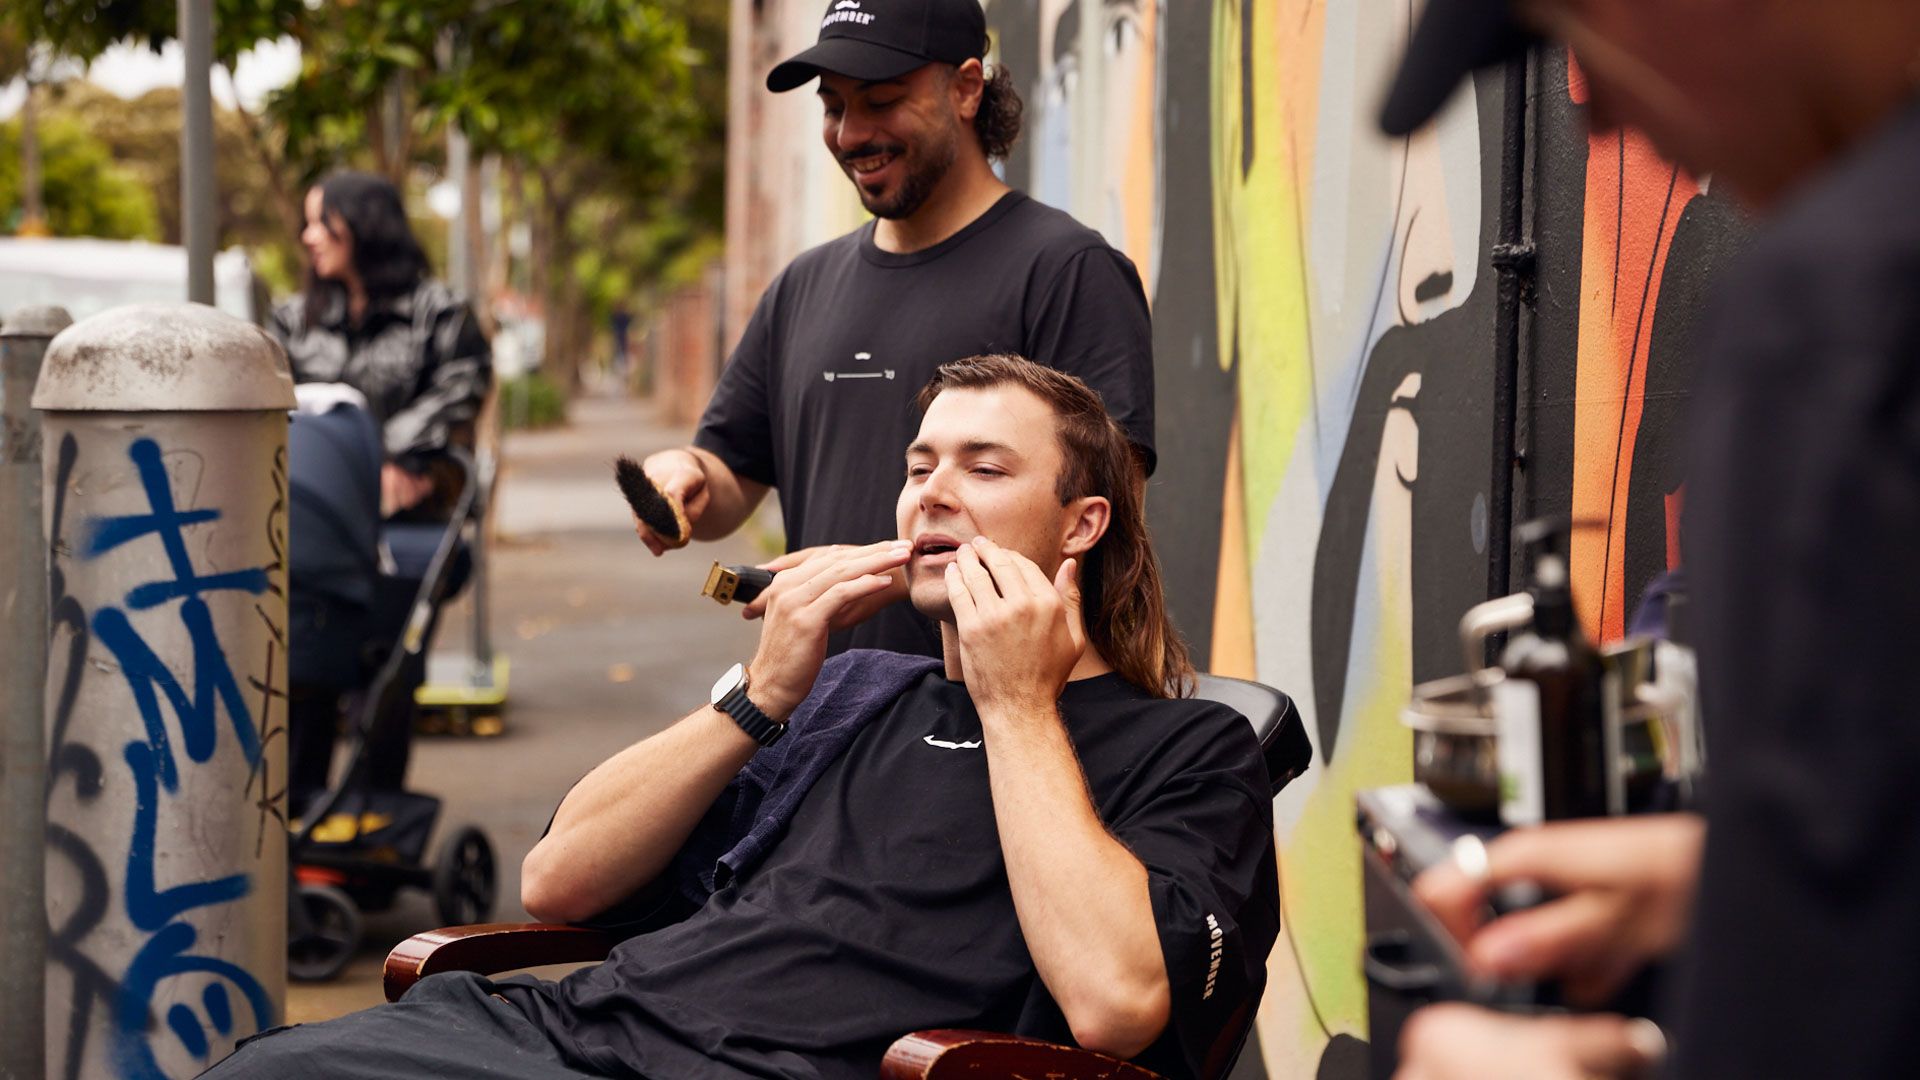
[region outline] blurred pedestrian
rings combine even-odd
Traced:
[[[797,257],[763,294],[707,407],[692,446],[654,454],[643,463],[659,487],[683,503],[696,539],[715,540],[736,531],[772,487],[779,490],[789,555],[771,565],[793,566],[817,545],[871,543],[894,536],[891,501],[918,421],[912,397],[942,363],[976,354],[1016,353],[1086,381],[1122,426],[1150,473],[1153,463],[1153,366],[1148,305],[1136,267],[1096,232],[1006,186],[992,170],[1019,135],[1022,105],[1008,70],[984,68],[988,37],[979,0],[869,0],[865,4],[827,3],[817,44],[773,68],[765,85],[778,93],[818,80],[825,144],[876,221]],[[907,605],[901,578],[876,616],[832,637],[831,651],[860,646],[939,656],[940,640],[934,625]],[[638,534],[658,556],[667,548],[643,523]]]
[[[617,383],[624,388],[628,383],[629,355],[629,337],[633,317],[624,305],[616,305],[609,314],[609,328],[611,339],[611,369]]]
[[[468,304],[435,278],[408,222],[400,192],[384,178],[360,172],[337,172],[307,192],[301,242],[309,260],[303,292],[275,309],[270,327],[287,351],[296,383],[344,383],[359,391],[382,430],[385,456],[381,479],[383,513],[441,513],[459,488],[459,476],[443,459],[449,446],[472,447],[473,423],[492,380],[490,347]]]
[[[1692,451],[1683,539],[1711,762],[1704,839],[1686,817],[1560,825],[1495,841],[1481,867],[1439,869],[1417,886],[1466,941],[1469,962],[1505,976],[1558,977],[1595,999],[1638,961],[1678,947],[1680,987],[1671,1017],[1673,1075],[1684,1077],[1879,1077],[1911,1074],[1910,1033],[1920,1026],[1920,986],[1902,961],[1920,954],[1920,802],[1912,794],[1920,760],[1909,664],[1920,651],[1920,577],[1912,552],[1920,520],[1920,10],[1911,0],[1517,0],[1430,0],[1383,113],[1383,128],[1399,136],[1424,123],[1466,71],[1515,56],[1536,33],[1571,46],[1588,91],[1588,119],[1597,132],[1631,125],[1680,165],[1731,190],[1766,220],[1701,327],[1701,380],[1692,393]],[[1661,1042],[1643,1026],[1594,1017],[1527,1021],[1457,1005],[1416,1015],[1406,1032],[1401,1076],[1418,1080],[1615,1076],[1648,1067]],[[1481,926],[1469,916],[1502,879],[1539,880],[1558,900]]]

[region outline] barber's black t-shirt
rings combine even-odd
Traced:
[[[991,802],[981,724],[964,687],[933,672],[869,725],[812,788],[765,863],[717,893],[688,920],[622,944],[608,962],[552,985],[501,984],[577,1065],[615,1076],[666,1078],[816,1077],[873,1080],[887,1045],[912,1030],[947,1027],[1007,1030],[1070,1043],[1070,1032],[1034,971],[1013,905]],[[1060,707],[1103,821],[1149,870],[1151,898],[1172,986],[1172,1017],[1166,1034],[1141,1060],[1172,1078],[1189,1074],[1233,1012],[1257,994],[1279,918],[1270,803],[1259,750],[1247,720],[1221,705],[1197,700],[1155,700],[1112,675],[1069,684]]]
[[[710,400],[694,441],[744,477],[778,488],[789,550],[829,543],[864,544],[895,537],[895,505],[905,476],[904,453],[920,422],[913,401],[941,363],[974,355],[1010,352],[1078,376],[1094,388],[1137,446],[1152,460],[1154,388],[1149,309],[1138,274],[1126,257],[1062,212],[1011,191],[973,223],[934,247],[907,254],[887,253],[873,242],[873,223],[798,256],[771,284],[756,308]],[[940,639],[932,624],[903,602],[833,639],[833,652],[862,646],[938,657]]]
[[[1699,1078],[1913,1076],[1920,1002],[1920,704],[1920,357],[1920,102],[1778,211],[1721,293],[1719,309],[1703,328],[1703,378],[1693,397],[1695,440],[1683,533],[1693,603],[1685,623],[1699,650],[1703,714],[1708,724],[1708,832],[1674,1043],[1676,1077]]]

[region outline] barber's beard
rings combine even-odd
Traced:
[[[842,157],[842,168],[852,181],[866,210],[879,218],[894,220],[910,217],[921,208],[953,165],[957,155],[958,139],[949,131],[923,142],[919,151],[906,151],[901,147],[862,147]],[[897,153],[903,166],[903,177],[891,192],[875,197],[861,185],[859,177],[846,162],[877,151]]]

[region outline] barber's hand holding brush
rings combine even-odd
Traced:
[[[651,455],[644,466],[623,455],[615,463],[616,480],[634,515],[636,533],[654,555],[684,546],[692,539],[693,523],[700,519],[708,501],[705,470],[691,451],[676,449]]]

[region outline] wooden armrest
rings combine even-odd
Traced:
[[[894,1042],[883,1057],[881,1080],[1010,1080],[1017,1077],[1044,1077],[1048,1080],[1163,1080],[1151,1071],[1102,1054],[1014,1035],[966,1030],[942,1029],[911,1033]]]
[[[417,934],[396,945],[385,961],[383,981],[387,1001],[397,1001],[421,978],[442,972],[465,971],[487,974],[543,965],[599,961],[605,959],[619,939],[602,931],[573,926],[529,923],[499,923],[443,928]]]

